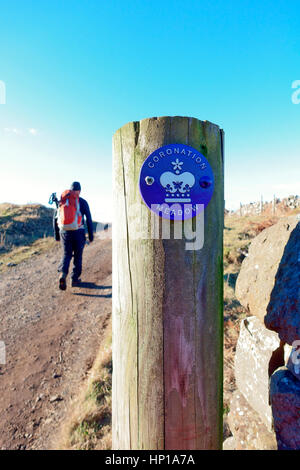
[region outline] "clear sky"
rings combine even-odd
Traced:
[[[6,91],[6,104],[0,104],[0,151],[1,167],[0,202],[39,202],[47,205],[49,193],[66,189],[72,180],[79,180],[83,188],[82,194],[90,203],[94,220],[111,221],[111,139],[114,132],[126,122],[153,116],[174,115],[190,116],[216,123],[225,130],[226,169],[225,173],[226,207],[231,208],[261,198],[270,201],[274,193],[279,197],[300,192],[300,105],[292,103],[292,83],[300,79],[300,0],[235,0],[210,1],[194,0],[9,0],[0,0],[0,103],[4,102],[4,84]]]

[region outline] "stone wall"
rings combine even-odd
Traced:
[[[240,203],[240,208],[235,211],[230,211],[228,215],[233,216],[235,215],[240,216],[253,216],[263,214],[283,215],[300,207],[300,197],[297,195],[291,195],[287,197],[282,199],[274,197],[273,201],[258,201],[252,202],[245,204]]]

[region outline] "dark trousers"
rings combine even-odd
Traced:
[[[80,277],[82,270],[82,257],[83,251],[85,244],[85,229],[79,229],[72,231],[60,232],[60,235],[63,248],[63,256],[59,267],[59,271],[67,275],[69,271],[69,268],[72,257],[72,254],[74,257],[73,265],[73,270],[71,275],[72,279],[76,280]]]

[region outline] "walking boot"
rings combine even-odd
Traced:
[[[66,290],[67,287],[66,282],[66,275],[63,273],[59,279],[59,289],[62,290]]]

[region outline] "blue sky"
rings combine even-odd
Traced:
[[[0,147],[1,169],[0,201],[46,203],[52,191],[62,192],[72,180],[79,180],[83,186],[82,196],[88,199],[95,219],[111,221],[111,141],[113,133],[126,122],[153,116],[184,115],[214,122],[225,130],[225,198],[227,207],[234,208],[243,203],[260,199],[261,193],[267,201],[275,194],[280,197],[299,192],[300,105],[292,103],[292,83],[300,78],[300,1],[188,1],[59,0],[0,0],[1,23],[0,34],[0,80],[6,89],[6,104],[0,104]]]

